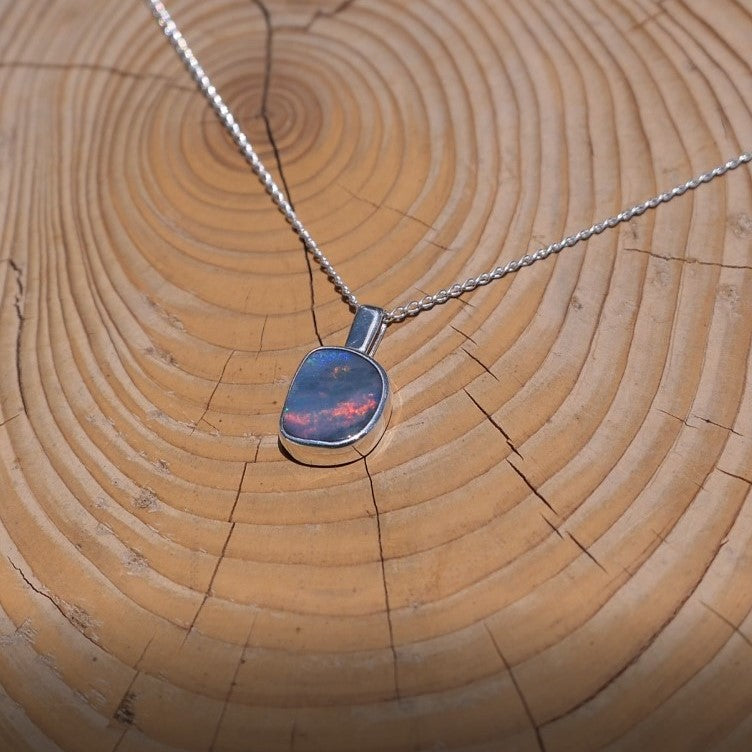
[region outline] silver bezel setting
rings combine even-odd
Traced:
[[[289,394],[285,401],[279,423],[279,439],[282,446],[292,458],[304,464],[324,466],[347,464],[363,458],[374,448],[381,438],[385,430],[391,414],[391,390],[387,374],[383,367],[371,357],[356,349],[342,346],[322,346],[314,349],[307,354],[296,371],[290,384],[293,384],[303,366],[314,353],[324,351],[344,351],[350,354],[355,354],[366,360],[375,367],[381,378],[382,384],[382,397],[376,410],[368,424],[356,434],[344,440],[329,442],[291,436],[284,428],[284,412]]]

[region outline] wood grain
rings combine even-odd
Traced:
[[[0,579],[0,748],[14,752],[541,750],[748,750],[752,744],[752,386],[752,180],[746,167],[562,254],[390,329],[377,355],[393,379],[398,405],[384,441],[368,459],[342,468],[304,468],[281,456],[276,437],[278,414],[291,374],[308,348],[343,342],[352,316],[274,209],[139,2],[0,2]],[[267,164],[283,180],[301,217],[362,301],[390,308],[573,233],[752,147],[752,4],[747,0],[468,0],[174,1],[170,9]]]

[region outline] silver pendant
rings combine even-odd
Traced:
[[[370,306],[358,306],[345,346],[322,346],[311,351],[303,360],[291,382],[280,419],[280,443],[294,459],[306,464],[327,466],[349,463],[364,457],[373,449],[383,435],[391,413],[391,394],[387,373],[371,356],[380,342],[386,328],[383,309]]]

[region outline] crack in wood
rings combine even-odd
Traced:
[[[0,427],[6,426],[8,424],[14,420],[24,413],[21,412],[14,415],[0,422]]]
[[[527,486],[534,495],[548,508],[555,514],[558,516],[558,513],[538,489],[530,482],[522,471],[508,458],[506,460],[508,464]]]
[[[259,114],[264,123],[267,136],[270,143],[286,199],[295,212],[295,206],[285,174],[280,152],[272,128],[268,112],[268,101],[270,88],[273,59],[274,29],[270,13],[263,0],[251,0],[261,13],[264,21],[266,31],[265,62],[264,78],[261,99],[261,106]],[[313,268],[309,251],[304,242],[301,239],[308,275],[311,304],[310,308],[314,332],[319,344],[324,345],[319,329],[316,311],[315,290]]]
[[[470,393],[467,389],[463,387],[463,390],[466,395],[481,412],[491,424],[503,437],[511,450],[515,454],[522,460],[524,460],[523,456],[516,447],[510,436],[498,421],[494,419]],[[469,356],[475,360],[472,355],[462,348]]]
[[[722,468],[716,466],[716,469],[720,472],[728,476],[741,481],[749,485],[752,485],[752,479],[733,473]]]
[[[541,512],[540,515],[549,527],[563,540],[564,536],[558,527],[553,523]]]
[[[477,357],[468,351],[465,347],[459,348],[474,361],[483,368],[483,370],[491,376],[498,382],[499,380],[497,376]]]
[[[196,91],[196,87],[177,82],[167,75],[154,73],[141,73],[134,71],[130,71],[107,65],[87,63],[63,63],[28,61],[20,60],[18,61],[0,61],[0,69],[19,70],[60,71],[58,72],[73,71],[87,71],[104,73],[122,78],[147,82],[160,81],[166,84],[171,88],[192,93]]]
[[[695,264],[703,266],[708,266],[725,269],[740,270],[752,270],[752,266],[748,265],[737,265],[703,260],[692,257],[687,257],[673,256],[660,254],[644,249],[632,247],[624,247],[625,251],[641,253],[657,259],[671,262],[675,261],[690,265]]]
[[[192,430],[190,431],[192,436],[198,426],[202,421],[207,422],[210,426],[216,430],[219,430],[217,428],[207,421],[205,421],[205,417],[209,410],[212,401],[218,388],[221,383],[227,368],[231,359],[237,350],[233,349],[228,356],[224,364],[220,374],[208,399],[201,417],[196,421]]]
[[[567,531],[567,533],[571,539],[582,552],[603,571],[607,573],[606,569],[596,558],[589,550],[586,546],[581,543],[571,532],[572,531]]]
[[[450,328],[471,342],[477,347],[478,343],[469,335],[463,331],[451,324],[450,323]]]
[[[215,750],[220,731],[232,693],[236,685],[240,669],[246,662],[245,656],[256,622],[257,614],[255,614],[252,621],[245,639],[242,650],[234,671],[232,679],[225,695],[221,713],[218,719],[208,751],[209,752],[214,752]]]
[[[141,664],[149,648],[154,641],[155,635],[153,634],[147,642],[134,666],[135,673],[123,694],[113,714],[113,719],[124,726],[123,731],[110,752],[116,752],[131,727],[136,726],[136,715],[134,703],[137,696],[133,689],[137,680],[141,674]]]
[[[694,579],[694,583],[689,592],[683,595],[673,609],[655,629],[636,648],[636,652],[627,660],[609,677],[585,697],[581,698],[565,710],[548,719],[540,725],[545,726],[554,724],[562,719],[570,716],[586,706],[628,672],[631,668],[637,664],[664,631],[668,625],[672,623],[682,609],[695,594],[699,586],[705,579],[708,572],[715,562],[720,547],[711,558],[704,563],[703,571],[699,572]],[[738,505],[736,512],[728,523],[722,537],[723,540],[736,523],[744,506],[744,503]],[[664,535],[652,530],[656,537],[670,546]],[[712,470],[704,477],[703,482],[711,474]],[[625,573],[632,575],[629,569],[624,569]]]
[[[21,347],[24,325],[26,321],[23,308],[24,303],[25,287],[23,281],[23,270],[14,259],[10,258],[6,260],[15,275],[16,287],[16,291],[13,304],[18,324],[15,342],[15,363],[16,375],[23,411],[24,413],[28,414],[28,408],[22,376],[21,357]]]
[[[335,183],[353,198],[370,206],[377,211],[383,209],[394,212],[404,218],[415,222],[427,229],[435,233],[439,232],[436,227],[413,215],[389,204],[379,204],[355,193],[341,182]],[[457,249],[444,245],[426,237],[422,237],[422,241],[443,251],[453,252]]]
[[[393,674],[396,700],[400,702],[401,696],[399,685],[398,660],[394,639],[394,635],[389,592],[387,584],[384,555],[383,550],[382,534],[380,512],[376,498],[372,477],[368,466],[367,459],[364,455],[363,460],[366,473],[368,478],[377,528],[378,544],[384,595],[385,606],[391,651],[393,662]]]
[[[724,616],[704,601],[700,600],[699,603],[712,613],[719,619],[731,628],[732,632],[738,635],[748,646],[752,648],[752,639],[743,633],[738,625],[735,624],[729,619]]]
[[[483,625],[499,658],[508,674],[513,685],[520,700],[524,710],[535,734],[540,752],[546,752],[546,750],[540,727],[533,715],[530,707],[524,694],[510,665],[501,650],[499,645],[487,623],[484,620]]]
[[[230,528],[224,542],[213,571],[208,585],[203,597],[202,601],[186,631],[180,646],[182,648],[191,633],[202,610],[213,591],[213,585],[229,544],[232,535],[236,526],[236,522],[233,518],[240,496],[243,484],[250,461],[246,461],[244,464],[237,490],[232,507],[227,520],[230,524]],[[256,456],[253,461],[257,458],[260,445],[260,440],[256,448]]]
[[[100,649],[100,646],[95,639],[86,633],[87,625],[79,616],[84,617],[84,611],[78,607],[72,606],[56,598],[45,589],[35,586],[22,570],[10,557],[6,557],[11,566],[16,570],[24,582],[30,589],[50,602],[58,613],[91,644]],[[69,613],[66,609],[61,606],[61,602],[72,611]]]
[[[343,0],[336,6],[330,10],[323,9],[319,8],[315,10],[309,20],[302,24],[298,25],[293,24],[281,25],[275,28],[280,30],[308,32],[317,21],[321,19],[332,18],[343,12],[353,4],[356,0]]]
[[[723,425],[712,420],[704,417],[694,414],[692,416],[708,424],[718,427],[727,431],[737,436],[741,437],[744,435],[739,432],[728,426]]]

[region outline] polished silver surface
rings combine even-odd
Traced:
[[[358,307],[346,341],[345,347],[357,350],[368,355],[372,355],[380,343],[386,328],[385,313],[383,309],[377,307],[363,305]]]
[[[295,232],[346,302],[355,310],[359,304],[357,298],[322,252],[294,211],[287,198],[262,163],[242,129],[191,50],[163,3],[157,0],[145,0],[164,33],[195,80],[198,86],[273,201]],[[659,206],[744,164],[752,162],[752,152],[746,152],[669,190],[652,197],[592,226],[489,271],[442,289],[433,294],[398,306],[387,312],[384,317],[385,324],[400,322],[488,284],[520,269],[577,244]]]

